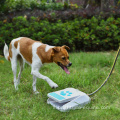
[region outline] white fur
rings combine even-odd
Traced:
[[[52,46],[46,45],[45,52],[48,52],[49,49],[54,47],[56,46]]]
[[[12,43],[12,50],[11,48],[12,54],[12,58],[10,59],[11,61],[11,65],[14,77],[14,85],[16,90],[18,89],[18,85],[20,82],[21,73],[22,73],[24,66],[25,62],[29,64],[31,67],[31,73],[33,76],[33,85],[32,83],[34,93],[38,93],[38,91],[36,89],[36,84],[37,78],[43,79],[43,80],[47,81],[49,85],[53,88],[54,86],[54,88],[58,87],[58,85],[52,81],[52,80],[45,76],[39,73],[39,69],[41,68],[43,64],[42,64],[41,60],[37,54],[37,48],[41,46],[42,44],[43,43],[35,42],[32,46],[32,64],[25,60],[25,59],[21,53],[20,52],[20,46],[18,42],[18,45],[17,50],[14,46],[14,42],[15,42],[21,39],[23,37],[18,38],[13,40],[12,39],[11,45]],[[8,51],[8,47],[5,43],[4,50],[4,55],[7,60],[8,60],[9,53]],[[20,71],[18,75],[18,79],[16,79],[17,69],[17,60],[19,61],[20,65]],[[54,46],[49,46],[48,44],[45,50],[46,52],[51,48]],[[18,55],[22,56],[18,58]]]
[[[21,39],[22,38],[24,37],[20,37],[15,39],[14,39],[10,42],[13,44],[17,41]]]
[[[3,50],[4,55],[6,59],[7,61],[8,59],[9,54],[8,47],[6,44],[6,42]]]

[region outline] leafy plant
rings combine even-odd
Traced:
[[[107,20],[103,19],[98,19],[95,17],[90,18],[92,19],[87,19],[77,18],[71,21],[67,21],[63,22],[60,19],[56,22],[45,20],[41,20],[35,17],[30,17],[32,18],[28,19],[25,17],[20,16],[12,19],[12,22],[8,22],[7,20],[0,21],[0,47],[2,51],[4,44],[5,40],[8,44],[13,38],[22,37],[20,36],[28,37],[32,38],[32,39],[40,41],[47,44],[58,46],[65,45],[63,44],[68,45],[71,49],[71,51],[75,50],[79,51],[80,50],[87,51],[91,51],[110,50],[115,50],[118,48],[120,41],[120,18],[114,19],[116,18],[110,17]],[[53,18],[57,15],[53,12],[52,14]]]

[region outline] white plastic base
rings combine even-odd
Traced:
[[[77,109],[78,107],[81,108],[85,106],[86,104],[90,103],[91,100],[89,96],[86,94],[76,89],[72,88],[68,88],[58,91],[50,93],[48,93],[48,97],[49,97],[47,101],[47,103],[52,105],[53,107],[62,112],[63,112],[73,109]]]

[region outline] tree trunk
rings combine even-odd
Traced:
[[[101,0],[101,11],[105,11],[104,10],[109,8],[110,6],[110,0]]]
[[[100,6],[101,2],[101,0],[85,0],[83,7],[84,8],[88,7],[87,6],[87,5],[94,6]]]
[[[67,4],[69,4],[69,0],[63,0],[63,5],[66,1]]]
[[[99,6],[101,10],[101,11],[105,11],[103,10],[110,8],[110,0],[85,0],[83,7],[86,8],[87,5],[94,6]],[[113,1],[117,1],[119,0],[115,0]]]
[[[55,0],[47,0],[47,3],[54,2],[55,4]]]
[[[87,5],[89,0],[85,0],[83,7],[84,8],[86,8]]]
[[[118,5],[118,1],[120,0],[114,0],[114,5],[117,6]]]

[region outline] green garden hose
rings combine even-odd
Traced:
[[[98,91],[103,87],[110,77],[112,73],[116,63],[117,59],[119,55],[120,50],[120,46],[117,52],[116,56],[111,69],[110,72],[107,77],[103,83],[98,89],[93,92],[89,94],[87,95],[90,96],[94,94]]]

